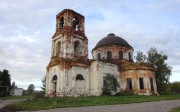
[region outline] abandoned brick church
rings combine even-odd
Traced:
[[[132,46],[128,44],[128,42],[122,38],[112,33],[106,34],[107,36],[101,39],[95,46],[92,50],[92,59],[88,59],[88,39],[85,34],[85,28],[84,30],[85,20],[84,16],[72,10],[68,9],[65,9],[56,15],[56,29],[55,33],[52,38],[51,58],[49,63],[47,67],[46,80],[46,96],[50,97],[79,96],[89,96],[93,95],[98,96],[102,94],[103,82],[103,77],[108,73],[112,74],[116,77],[118,81],[120,86],[117,91],[123,91],[128,89],[134,91],[134,93],[141,95],[150,95],[153,93],[157,94],[155,75],[152,66],[148,64],[141,64],[133,62],[133,52],[134,50]]]

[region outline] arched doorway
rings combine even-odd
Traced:
[[[85,91],[85,81],[84,77],[80,74],[79,73],[76,77],[76,95],[80,96],[84,95]]]

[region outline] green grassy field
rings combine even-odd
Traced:
[[[141,96],[136,95],[132,96],[101,96],[97,97],[97,96],[84,97],[80,97],[74,98],[76,97],[57,98],[46,98],[28,99],[29,100],[16,104],[7,106],[3,109],[20,110],[40,110],[56,108],[72,107],[87,106],[104,105],[110,105],[121,104],[134,103],[147,102],[154,101],[171,100],[180,99],[180,95],[169,95],[151,96]]]
[[[171,112],[180,112],[180,105],[179,107],[173,108]]]

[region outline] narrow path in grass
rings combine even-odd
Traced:
[[[8,105],[13,104],[24,101],[27,99],[15,99],[5,100],[1,100],[0,98],[0,109]]]
[[[37,112],[169,112],[171,109],[172,108],[179,106],[180,106],[180,100],[172,100],[170,101],[161,101],[151,102],[135,103],[129,104],[113,105],[98,106],[94,106],[78,107],[61,108],[55,109],[46,110],[34,111]]]

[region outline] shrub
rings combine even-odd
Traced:
[[[134,95],[134,92],[131,90],[123,90],[125,91],[120,91],[117,93],[115,94],[118,96],[129,96]]]
[[[116,77],[113,75],[109,73],[107,73],[105,77],[104,75],[103,82],[102,95],[109,95],[116,94],[117,90],[117,89],[119,86],[119,82],[118,82]]]
[[[180,92],[180,82],[174,82],[172,83],[171,84],[171,92],[177,94],[179,94]]]
[[[40,98],[45,98],[45,95],[41,93],[39,93],[35,95],[35,99]]]

